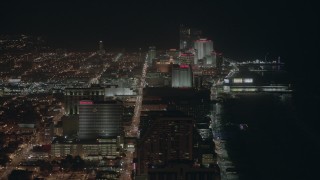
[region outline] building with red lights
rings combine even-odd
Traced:
[[[179,64],[194,64],[194,58],[195,60],[194,54],[190,53],[181,53],[179,57]]]
[[[194,48],[196,53],[195,54],[196,58],[195,59],[195,64],[197,64],[197,60],[202,59],[206,56],[211,55],[211,54],[213,50],[213,42],[210,40],[203,38],[205,39],[200,39],[195,41],[194,44]]]
[[[66,88],[64,93],[65,99],[65,107],[66,115],[75,115],[79,114],[79,101],[84,99],[96,101],[103,101],[105,98],[105,88],[98,86],[93,85],[89,88]]]
[[[123,133],[121,119],[122,121],[123,105],[118,101],[113,101],[95,102],[88,100],[82,100],[79,104],[79,131],[78,133],[79,139],[94,139],[98,137],[103,137],[118,136]]]
[[[192,88],[193,86],[193,75],[192,70],[190,65],[182,64],[180,65],[173,65],[172,72],[172,87],[175,88]]]

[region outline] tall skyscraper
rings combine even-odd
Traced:
[[[79,102],[79,139],[94,139],[98,137],[107,137],[118,136],[122,134],[122,125],[121,121],[123,110],[122,104],[117,101],[113,101],[95,102],[88,100],[83,100]]]
[[[205,56],[210,55],[211,55],[211,54],[213,50],[213,42],[210,40],[204,38],[202,39],[196,40],[194,43],[195,55],[196,59],[195,57],[195,64],[197,64],[199,59],[203,59]]]
[[[193,80],[193,75],[192,70],[190,65],[182,64],[180,65],[173,65],[172,72],[172,87],[177,88],[191,88],[193,84],[192,82]]]
[[[184,26],[185,25],[180,25],[180,50],[184,51],[195,48],[194,47],[194,43],[193,42],[201,37],[202,33],[200,30],[199,30]]]
[[[99,41],[99,45],[98,54],[103,55],[101,54],[105,54],[105,50],[103,45],[103,41]]]
[[[153,61],[156,57],[156,47],[155,46],[151,46],[149,47],[148,56],[148,64],[151,65],[153,64]]]
[[[165,164],[171,160],[193,160],[193,137],[194,119],[190,117],[179,115],[173,115],[173,114],[167,117],[160,117],[156,119],[152,120],[151,124],[143,135],[142,135],[138,150],[139,165],[139,174],[145,174],[148,170],[148,166],[156,166]]]

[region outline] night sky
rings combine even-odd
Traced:
[[[136,49],[140,47],[145,49],[151,45],[155,45],[158,49],[178,48],[179,37],[178,33],[179,25],[183,24],[203,30],[205,35],[214,41],[216,49],[223,52],[225,56],[240,60],[263,59],[268,52],[268,58],[273,59],[279,56],[292,67],[309,67],[305,64],[311,62],[311,66],[318,65],[319,57],[319,14],[316,3],[290,1],[266,0],[259,1],[249,0],[242,1],[236,0],[205,0],[201,1],[118,1],[114,2],[104,1],[26,1],[13,1],[2,3],[0,15],[1,25],[0,34],[11,34],[24,33],[45,36],[52,46],[72,49],[89,50],[97,48],[97,40],[104,40],[107,49],[117,48]]]
[[[153,45],[160,49],[179,48],[179,25],[184,24],[191,27],[201,29],[208,38],[213,40],[215,48],[226,56],[238,60],[248,60],[263,59],[267,53],[269,60],[279,57],[285,62],[289,72],[293,77],[293,83],[295,87],[293,94],[293,99],[298,116],[298,125],[289,122],[282,126],[290,128],[292,124],[306,135],[292,143],[304,151],[290,151],[293,159],[297,158],[309,167],[313,167],[310,171],[316,174],[319,166],[320,135],[319,130],[320,123],[319,119],[320,95],[319,75],[320,63],[319,53],[320,49],[320,12],[318,4],[315,0],[231,0],[157,1],[116,0],[92,1],[50,0],[34,1],[30,0],[16,1],[7,0],[0,3],[0,34],[18,34],[23,33],[33,35],[39,35],[45,37],[51,47],[78,50],[95,51],[98,47],[98,41],[103,39],[106,49],[117,49],[136,50],[140,47],[146,50],[149,46]],[[298,137],[288,133],[287,137]],[[304,152],[302,155],[295,152]],[[311,148],[305,148],[306,144]]]

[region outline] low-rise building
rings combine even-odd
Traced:
[[[71,140],[64,138],[57,138],[52,142],[51,149],[51,155],[54,157],[63,157],[69,154],[70,155],[75,156],[79,155],[80,156],[84,159],[97,158],[101,158],[106,156],[109,157],[118,157],[120,154],[122,150],[123,146],[123,139],[119,136],[115,137],[103,138],[98,138],[95,140]]]

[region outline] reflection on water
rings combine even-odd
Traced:
[[[221,168],[223,179],[236,179],[238,175],[240,179],[297,179],[307,176],[304,172],[306,166],[301,164],[304,160],[299,153],[304,152],[299,142],[303,141],[300,128],[292,105],[291,98],[287,96],[270,95],[270,94],[259,95],[244,95],[233,99],[229,99],[222,104],[214,104],[212,112],[213,132],[219,156],[219,164]]]

